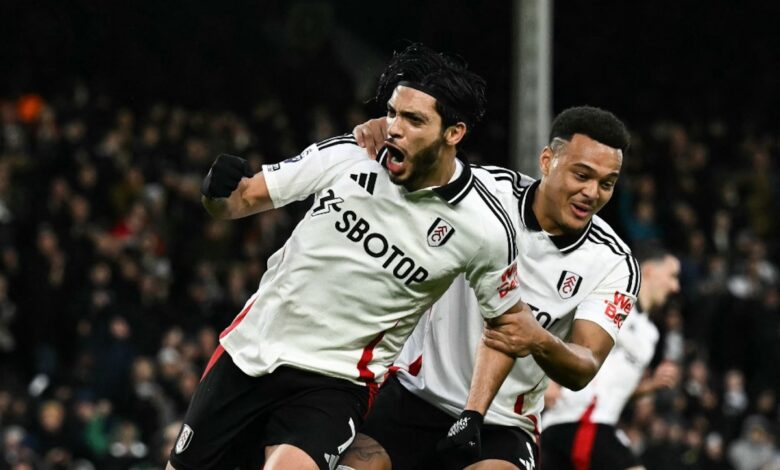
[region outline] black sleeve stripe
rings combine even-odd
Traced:
[[[638,286],[636,270],[633,260],[633,256],[621,253],[609,242],[600,238],[595,232],[591,232],[588,236],[588,239],[595,243],[607,246],[616,255],[624,258],[627,264],[629,272],[629,277],[626,291],[631,293],[636,296],[638,293]]]
[[[499,177],[504,180],[511,181],[515,195],[522,194],[525,188],[522,184],[522,175],[518,172],[500,167],[484,167],[485,170],[492,174],[494,178],[499,179]]]
[[[330,147],[337,145],[344,144],[358,145],[352,134],[331,138],[317,144],[318,150],[323,150]]]
[[[349,133],[345,133],[345,134],[340,135],[329,138],[321,141],[317,143],[318,146],[323,145],[336,140],[346,139],[350,139],[355,140],[353,135]]]
[[[632,292],[634,296],[638,295],[640,284],[640,271],[638,263],[626,245],[622,243],[613,235],[608,233],[602,228],[593,223],[591,232],[594,236],[599,234],[604,241],[611,246],[614,245],[617,249],[619,253],[615,253],[625,257],[628,265],[630,276],[627,291]]]
[[[507,244],[508,260],[507,265],[511,264],[517,256],[516,236],[514,227],[508,215],[494,195],[490,194],[481,181],[477,177],[474,180],[474,187],[481,198],[503,226],[507,240]]]
[[[614,235],[608,232],[598,224],[594,223],[593,225],[593,229],[600,233],[606,239],[607,239],[617,246],[620,249],[621,253],[630,253],[630,248],[623,242]]]
[[[509,228],[510,235],[513,242],[512,245],[514,248],[512,251],[516,258],[517,252],[515,240],[516,240],[516,231],[510,217],[496,196],[489,192],[483,182],[475,178],[475,185],[490,199],[501,215],[504,225]]]
[[[470,164],[471,167],[481,169],[487,171],[496,181],[506,181],[512,184],[513,194],[516,198],[521,199],[524,192],[527,187],[522,186],[522,177],[520,173],[500,167],[492,166],[483,166],[476,164]]]
[[[634,256],[631,256],[631,258],[635,267],[637,274],[637,282],[633,294],[638,297],[639,292],[641,288],[641,280],[642,282],[641,270],[639,266],[638,261]]]
[[[628,266],[629,276],[628,284],[626,290],[636,296],[638,295],[640,284],[640,272],[638,264],[635,258],[630,253],[626,246],[620,243],[617,238],[603,230],[603,229],[595,224],[593,224],[588,237],[593,242],[607,246],[613,253],[624,258]]]

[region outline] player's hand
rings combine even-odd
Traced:
[[[436,450],[442,453],[458,453],[470,458],[477,458],[481,453],[481,431],[483,420],[483,414],[473,410],[464,410],[456,421],[449,430],[447,436],[440,440],[437,445]]]
[[[524,357],[532,353],[532,348],[538,344],[540,335],[546,333],[536,319],[528,306],[524,304],[522,310],[518,312],[506,313],[490,320],[483,331],[483,341],[486,346],[495,349],[511,356]]]
[[[246,159],[226,154],[220,154],[212,165],[207,175],[204,179],[201,187],[201,191],[204,196],[211,198],[221,198],[228,197],[237,188],[239,183],[243,177],[249,177],[254,176]]]
[[[365,148],[367,152],[372,159],[376,159],[377,153],[384,145],[387,134],[387,121],[383,116],[382,118],[372,119],[356,126],[353,130],[353,134],[359,146]]]

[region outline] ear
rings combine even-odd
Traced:
[[[552,149],[548,146],[545,146],[539,157],[539,164],[541,172],[543,176],[548,176],[554,156]]]
[[[449,145],[454,146],[458,144],[465,136],[467,129],[466,124],[462,122],[459,122],[450,126],[445,129],[443,134],[445,142]]]

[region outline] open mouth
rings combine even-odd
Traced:
[[[586,218],[590,215],[591,211],[591,207],[589,205],[577,203],[572,203],[571,206],[574,213],[578,218],[582,219]]]
[[[389,144],[386,146],[388,153],[387,166],[389,170],[393,173],[398,173],[402,171],[404,167],[405,156],[402,150]]]

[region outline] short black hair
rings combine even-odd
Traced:
[[[630,144],[630,136],[624,123],[611,112],[593,106],[579,106],[566,109],[555,117],[552,123],[549,142],[552,143],[555,138],[559,138],[569,141],[576,134],[583,134],[605,145],[625,152]]]
[[[639,263],[641,265],[648,261],[658,262],[662,261],[669,256],[674,256],[673,253],[660,243],[653,241],[648,241],[638,245],[633,248],[632,253]]]
[[[439,53],[419,43],[413,43],[400,52],[395,52],[392,59],[379,78],[375,99],[381,105],[387,103],[398,84],[403,81],[418,84],[431,92],[436,100],[436,110],[442,118],[442,124],[444,128],[462,121],[467,125],[467,133],[481,120],[485,113],[486,101],[485,91],[486,83],[482,77],[469,70],[466,62],[460,57],[443,53]]]

